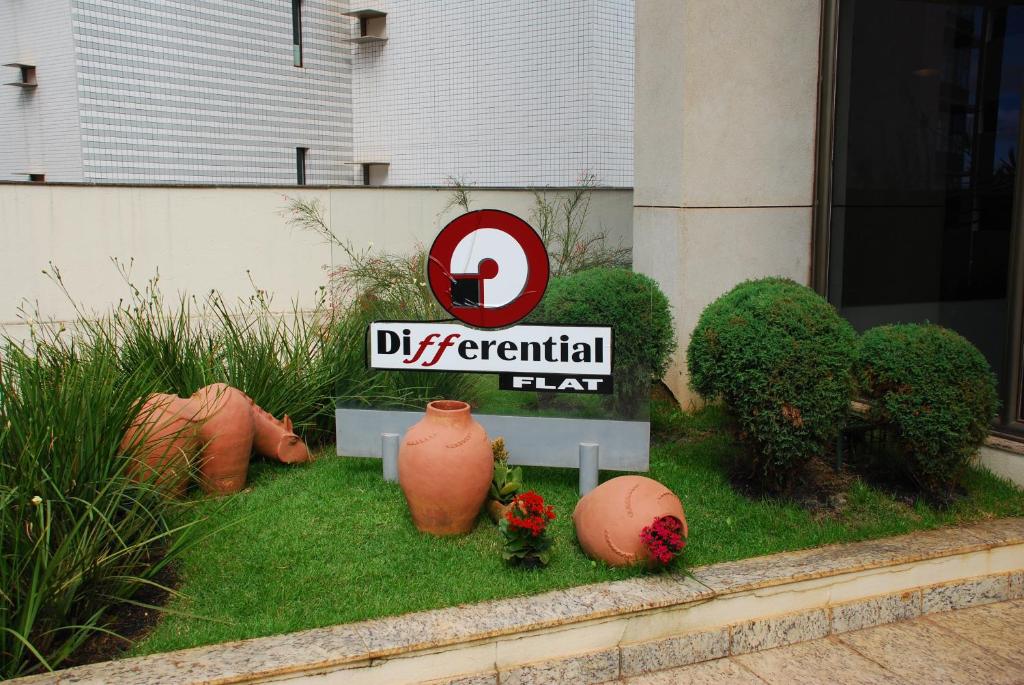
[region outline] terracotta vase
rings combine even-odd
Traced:
[[[650,478],[631,475],[614,478],[598,486],[579,501],[573,513],[573,519],[579,543],[587,555],[604,561],[611,566],[625,566],[648,562],[649,554],[640,537],[643,528],[651,525],[655,518],[670,516],[680,519],[684,540],[687,534],[687,526],[682,504],[676,495],[662,484]]]
[[[128,471],[132,478],[138,481],[152,480],[159,487],[176,496],[184,495],[187,485],[189,473],[189,459],[198,451],[199,437],[195,420],[196,408],[191,400],[168,394],[158,393],[148,397],[122,439],[120,447],[123,451],[137,445],[136,457]]]
[[[487,499],[487,511],[489,516],[493,522],[497,523],[512,509],[512,503],[504,504],[497,500],[491,499]]]
[[[201,483],[206,492],[216,494],[236,493],[244,488],[255,434],[255,425],[251,403],[244,393],[221,383],[217,383],[201,388],[192,396],[198,405],[199,436],[203,446],[203,455],[200,463]]]
[[[246,396],[250,404],[253,415],[255,432],[254,439],[254,448],[257,454],[285,463],[304,463],[311,460],[311,455],[304,441],[293,432],[293,426],[290,418],[286,414],[283,420],[279,420],[256,404],[254,400]]]
[[[458,401],[440,400],[428,404],[424,417],[406,432],[400,444],[398,462],[399,482],[405,495],[415,525],[420,531],[438,535],[451,535],[469,532],[473,527],[488,493],[493,473],[493,460],[490,442],[482,426],[471,417],[469,404]]]

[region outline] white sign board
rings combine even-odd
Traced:
[[[571,326],[521,325],[497,331],[477,329],[451,323],[381,321],[370,324],[367,342],[369,366],[375,369],[389,370],[499,373],[502,387],[508,389],[606,393],[612,390],[612,328],[603,326]]]

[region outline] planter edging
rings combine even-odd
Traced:
[[[552,591],[537,595],[486,602],[96,664],[10,681],[22,685],[78,681],[132,683],[232,683],[292,679],[297,683],[320,681],[362,683],[495,682],[500,672],[503,681],[557,682],[571,672],[574,683],[598,682],[663,668],[682,652],[699,661],[722,655],[723,634],[727,635],[727,651],[759,649],[790,643],[770,641],[764,635],[793,642],[913,616],[915,602],[922,613],[1024,596],[1024,519],[1003,519],[960,527],[917,532],[902,536],[802,550],[696,568],[691,575],[658,575]]]

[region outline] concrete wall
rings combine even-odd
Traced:
[[[665,380],[684,404],[693,398],[687,386],[684,352],[696,321],[706,305],[743,279],[778,274],[809,283],[821,0],[786,0],[782,2],[755,2],[751,0],[640,0],[636,6],[636,79],[634,265],[660,281],[674,307],[680,347]]]
[[[586,171],[595,174],[602,185],[629,188],[632,184],[633,0],[444,0],[379,0],[371,6],[386,11],[387,41],[357,45],[354,50],[355,153],[358,161],[390,161],[386,183],[393,185],[441,185],[451,175],[479,185],[506,186],[571,185]]]
[[[1024,488],[1024,457],[1019,448],[1012,450],[996,445],[986,444],[980,448],[975,458],[976,463],[985,467],[997,475],[1010,481],[1020,487]]]
[[[82,179],[81,140],[74,46],[69,0],[4,0],[0,5],[0,65],[17,62],[37,66],[38,88],[30,89],[0,85],[0,180],[28,180],[26,173],[43,173],[48,181],[77,181]],[[20,81],[19,70],[0,66],[0,84]]]
[[[293,298],[305,307],[316,301],[318,288],[326,283],[325,268],[342,260],[315,235],[287,227],[282,212],[287,196],[320,199],[335,235],[350,239],[357,248],[369,246],[399,253],[408,252],[417,241],[428,245],[442,226],[463,210],[444,210],[450,192],[446,189],[361,188],[200,188],[0,184],[0,324],[13,332],[22,325],[17,310],[24,299],[37,303],[44,317],[63,321],[74,318],[74,307],[42,272],[52,260],[61,269],[67,289],[90,310],[105,311],[129,291],[110,258],[134,262],[135,280],[140,286],[159,269],[161,286],[166,295],[182,291],[201,295],[215,288],[229,298],[246,297],[253,293],[251,281],[274,295],[277,308],[285,311]],[[606,230],[613,240],[631,244],[632,202],[629,190],[597,190],[592,197],[589,226]],[[524,190],[476,190],[470,207],[504,209],[529,220],[534,194]]]

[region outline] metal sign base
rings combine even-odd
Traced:
[[[599,469],[616,471],[645,472],[649,469],[650,423],[645,421],[630,421],[534,417],[502,415],[476,414],[475,418],[482,424],[491,439],[502,436],[511,455],[510,464],[517,465],[574,468],[579,469],[579,487],[581,496],[597,486]],[[341,456],[381,458],[385,480],[397,481],[397,458],[400,436],[423,417],[422,412],[411,411],[360,409],[337,407],[336,412],[337,454]]]

